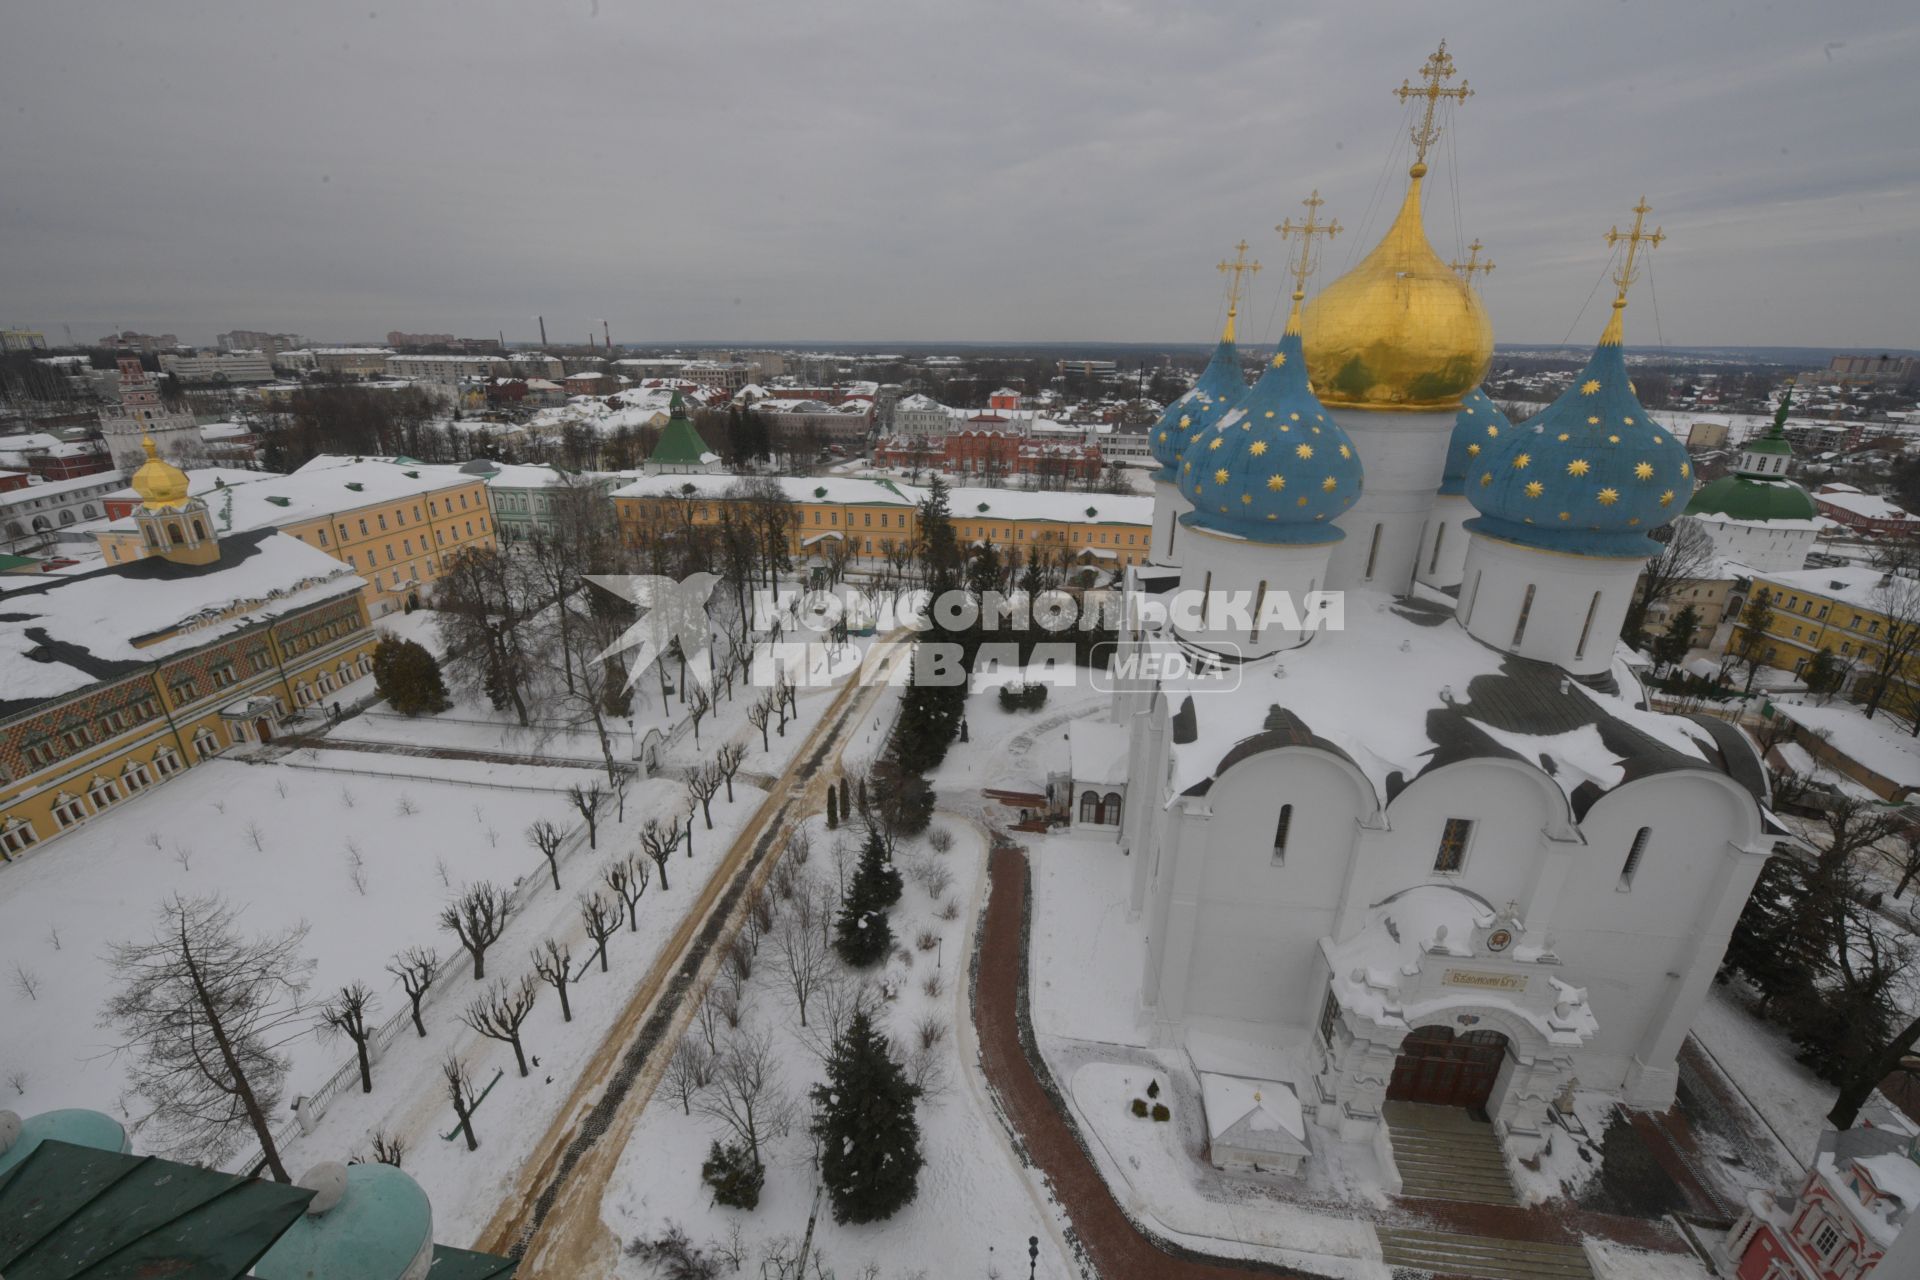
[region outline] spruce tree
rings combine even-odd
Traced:
[[[860,903],[850,891],[836,922],[835,949],[843,961],[856,968],[864,968],[880,962],[892,951],[893,941],[890,923],[884,910]]]
[[[437,660],[423,647],[414,641],[382,639],[375,649],[373,661],[377,690],[395,711],[408,716],[445,711],[451,706]]]
[[[838,802],[837,789],[830,787],[827,796],[826,819],[826,825],[829,830],[836,829],[839,825]]]
[[[914,1199],[923,1158],[915,1106],[921,1092],[892,1057],[887,1039],[874,1030],[867,1012],[856,1013],[827,1065],[827,1080],[812,1090],[816,1109],[814,1131],[820,1147],[820,1167],[836,1223],[863,1223],[885,1220]]]
[[[865,904],[884,910],[896,904],[902,896],[903,880],[900,872],[891,862],[884,839],[877,829],[869,828],[849,896],[858,895]]]

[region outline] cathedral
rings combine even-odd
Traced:
[[[1621,254],[1610,318],[1572,387],[1532,419],[1510,423],[1482,391],[1494,335],[1468,271],[1442,261],[1428,240],[1421,206],[1437,105],[1465,97],[1443,45],[1412,87],[1414,161],[1392,226],[1352,270],[1305,299],[1317,246],[1340,228],[1320,220],[1318,193],[1278,230],[1291,240],[1292,307],[1278,348],[1248,388],[1234,334],[1239,262],[1225,331],[1201,378],[1154,426],[1155,491],[1151,563],[1129,570],[1117,671],[1169,669],[1131,656],[1211,658],[1230,672],[1232,691],[1142,677],[1119,680],[1110,716],[1126,740],[1127,803],[1116,841],[1131,870],[1129,907],[1142,935],[1138,999],[1159,1044],[1176,1049],[1199,1031],[1272,1046],[1305,1113],[1346,1140],[1385,1140],[1397,1102],[1455,1107],[1490,1121],[1511,1158],[1531,1158],[1545,1145],[1551,1110],[1577,1086],[1657,1110],[1675,1099],[1678,1054],[1772,841],[1766,776],[1756,749],[1734,725],[1655,712],[1616,640],[1655,532],[1687,510],[1694,486],[1685,447],[1638,404],[1622,350],[1629,287],[1662,237],[1639,204],[1630,230],[1607,233]],[[1319,630],[1265,603],[1341,592],[1344,627]],[[1250,609],[1171,607],[1181,597],[1252,601]]]

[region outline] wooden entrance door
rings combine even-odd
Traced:
[[[1507,1038],[1497,1031],[1470,1031],[1457,1036],[1448,1026],[1429,1026],[1416,1029],[1406,1037],[1388,1086],[1387,1099],[1393,1100],[1480,1109],[1486,1104],[1506,1054]]]

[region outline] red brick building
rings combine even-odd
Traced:
[[[1795,1194],[1778,1196],[1758,1191],[1748,1197],[1748,1210],[1735,1224],[1725,1247],[1739,1280],[1862,1280],[1870,1275],[1891,1280],[1915,1275],[1914,1263],[1920,1260],[1920,1229],[1908,1223],[1920,1199],[1920,1165],[1914,1137],[1895,1129],[1862,1126],[1839,1133],[1823,1132],[1814,1162]]]

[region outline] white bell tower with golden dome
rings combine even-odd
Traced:
[[[1464,398],[1481,384],[1492,355],[1492,329],[1475,291],[1436,254],[1424,231],[1421,196],[1428,151],[1441,134],[1435,113],[1442,101],[1462,101],[1472,93],[1464,80],[1449,88],[1455,67],[1443,44],[1424,64],[1422,87],[1404,83],[1396,95],[1425,103],[1410,136],[1417,154],[1401,209],[1380,243],[1353,269],[1322,291],[1304,313],[1306,358],[1315,393],[1349,435],[1365,467],[1366,491],[1338,521],[1347,536],[1333,551],[1327,584],[1336,590],[1371,586],[1399,594],[1412,588],[1415,566],[1442,480],[1450,435]]]
[[[177,563],[200,565],[216,562],[221,555],[211,516],[204,501],[190,494],[190,479],[181,469],[159,458],[155,441],[148,436],[141,441],[146,459],[133,475],[131,484],[142,502],[132,515],[140,532],[142,557],[157,556]]]

